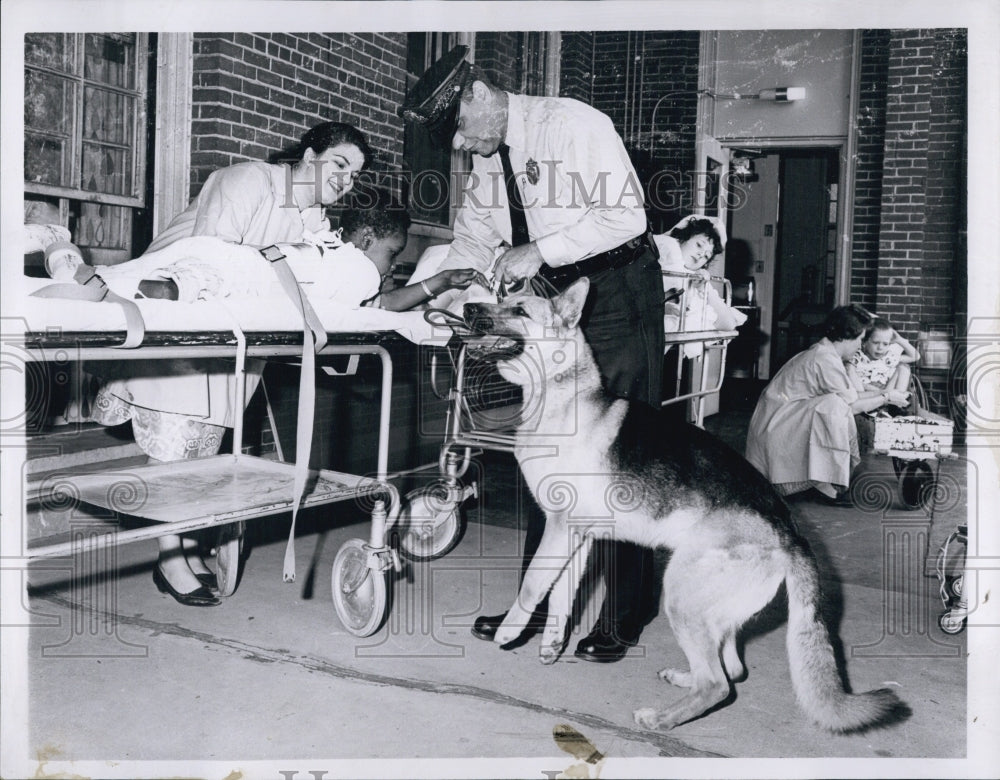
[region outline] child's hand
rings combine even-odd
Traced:
[[[889,390],[887,393],[889,403],[893,405],[902,407],[908,403],[909,397],[909,392],[894,390]]]
[[[489,282],[481,272],[471,268],[451,269],[440,272],[428,280],[428,284],[439,293],[451,289],[466,289],[473,284],[478,284],[489,290]]]

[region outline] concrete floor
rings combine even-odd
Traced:
[[[480,498],[467,503],[468,530],[456,550],[433,562],[407,565],[390,586],[391,612],[384,627],[362,640],[344,630],[331,604],[330,575],[334,556],[344,540],[369,534],[366,515],[342,503],[299,517],[297,583],[281,582],[287,515],[252,522],[247,538],[249,554],[238,591],[215,609],[186,608],[154,589],[150,576],[156,549],[148,542],[118,547],[105,559],[41,561],[31,569],[27,647],[27,755],[41,775],[238,777],[435,776],[585,776],[553,739],[553,727],[570,723],[607,757],[589,776],[672,776],[678,769],[664,758],[814,759],[795,768],[794,776],[833,776],[858,769],[835,759],[962,759],[966,753],[966,633],[948,637],[936,627],[942,607],[933,570],[934,551],[967,513],[964,490],[947,496],[932,525],[924,513],[902,511],[898,506],[843,509],[803,500],[792,503],[801,529],[817,552],[827,592],[826,614],[837,635],[853,690],[891,686],[911,710],[906,720],[868,734],[840,736],[818,731],[802,716],[790,689],[782,598],[743,632],[742,649],[748,673],[727,702],[706,716],[661,734],[636,729],[631,712],[682,695],[655,676],[660,668],[684,663],[665,616],[654,619],[625,660],[608,666],[582,662],[571,656],[576,639],[589,628],[594,599],[584,605],[567,653],[552,667],[539,664],[537,639],[507,652],[468,633],[476,614],[501,612],[516,596],[521,535],[513,508],[514,462],[508,455],[488,454],[482,459]],[[762,765],[743,762],[683,764],[690,776],[705,771],[731,777]],[[717,416],[707,426],[740,447],[746,416]],[[863,473],[893,488],[889,461],[867,458]],[[965,486],[962,459],[941,465],[949,485]]]

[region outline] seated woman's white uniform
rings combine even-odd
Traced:
[[[773,377],[759,400],[750,423],[745,454],[748,461],[761,471],[783,496],[814,488],[829,499],[849,505],[845,492],[850,484],[851,473],[860,461],[855,414],[876,409],[890,402],[905,401],[907,393],[857,391],[848,376],[844,364],[857,350],[871,317],[863,308],[853,305],[834,308],[824,324],[824,336],[809,349],[792,357]]]

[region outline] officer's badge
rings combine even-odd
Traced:
[[[532,185],[536,185],[538,183],[540,174],[538,163],[533,159],[529,158],[526,164],[526,174],[529,181]]]

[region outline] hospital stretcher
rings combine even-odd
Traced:
[[[463,501],[477,494],[478,485],[462,483],[473,457],[481,451],[513,452],[516,426],[522,402],[518,388],[505,382],[495,371],[471,359],[465,342],[459,336],[445,351],[450,365],[445,368],[438,359],[440,352],[431,355],[431,389],[437,397],[448,402],[444,441],[440,449],[438,482],[407,494],[402,511],[400,549],[409,559],[423,561],[442,557],[458,543],[464,530]],[[717,330],[705,327],[706,321],[686,322],[686,308],[682,306],[677,330],[665,331],[665,352],[667,360],[676,360],[677,378],[673,396],[662,401],[663,406],[691,401],[691,422],[703,427],[705,397],[721,391],[725,373],[725,361],[728,344],[738,335],[736,330]],[[664,287],[671,290],[681,284],[680,298],[691,293],[694,286],[706,282],[699,274],[671,272],[664,274]],[[687,392],[682,391],[683,364],[686,359],[693,363],[699,381]],[[712,277],[707,281],[722,291],[722,298],[728,306],[731,301],[730,282],[722,277]],[[700,360],[686,358],[682,345],[699,343],[704,350]],[[711,382],[709,354],[718,355],[718,379]],[[433,324],[446,325],[448,321],[431,317]],[[445,372],[451,377],[446,387]]]
[[[110,545],[122,545],[170,535],[213,529],[217,534],[215,564],[221,595],[229,596],[236,590],[244,528],[247,521],[348,500],[370,507],[371,529],[367,539],[349,539],[337,552],[331,572],[333,607],[344,626],[352,635],[369,636],[377,630],[386,616],[389,572],[400,568],[398,556],[388,543],[388,531],[400,514],[400,498],[387,470],[393,364],[386,345],[403,334],[417,342],[410,319],[370,311],[356,325],[373,329],[332,333],[315,358],[321,361],[331,356],[373,356],[381,362],[378,439],[373,476],[309,469],[288,463],[243,454],[243,415],[236,414],[233,453],[186,461],[106,468],[68,468],[26,482],[25,518],[30,506],[68,509],[82,505],[134,519],[125,527],[110,523],[108,532],[77,536],[69,541],[24,542],[22,554],[28,561],[85,554]],[[124,328],[116,329],[112,309],[106,304],[62,302],[41,312],[27,310],[19,335],[5,334],[4,343],[24,362],[110,361],[230,358],[236,377],[236,409],[245,409],[244,378],[248,358],[303,362],[304,332],[294,328],[295,312],[281,311],[281,301],[261,316],[259,303],[249,305],[247,312],[215,310],[201,325],[223,323],[222,329],[191,329],[191,305],[151,300],[143,311],[148,321],[139,347],[123,349]],[[256,318],[267,323],[258,330],[225,327],[225,323]],[[294,580],[294,513],[289,543]],[[188,322],[186,330],[171,330],[168,324]],[[344,325],[343,311],[326,316]],[[300,498],[296,496],[296,482],[302,482]],[[100,306],[100,317],[90,316]]]

